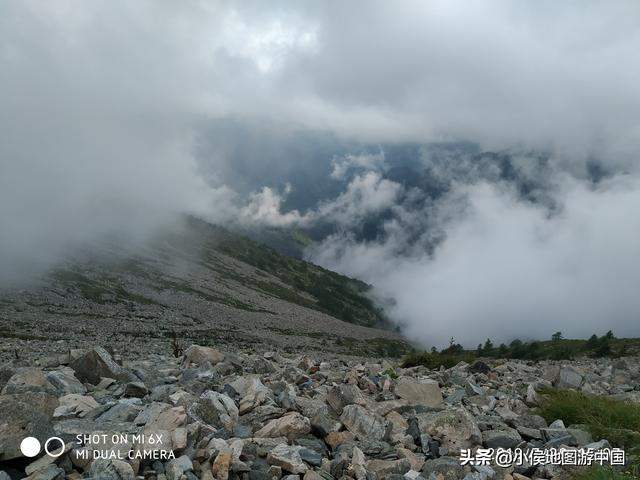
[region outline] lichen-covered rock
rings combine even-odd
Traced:
[[[76,377],[81,381],[97,385],[103,377],[110,378],[125,382],[139,380],[133,374],[127,371],[115,362],[109,353],[103,347],[95,347],[88,352],[70,363],[69,367],[74,370]]]
[[[63,368],[49,372],[46,375],[47,380],[55,387],[59,395],[74,394],[78,394],[82,395],[87,392],[85,386],[76,378],[72,369],[64,366]]]
[[[577,389],[581,386],[583,381],[583,377],[573,368],[568,366],[564,366],[559,369],[558,375],[555,381],[555,386],[560,389]]]
[[[416,380],[405,377],[400,377],[396,383],[394,391],[397,396],[405,400],[411,404],[418,405],[424,405],[430,407],[437,407],[443,404],[443,397],[438,382],[430,379],[424,379]]]
[[[82,418],[92,411],[99,407],[98,402],[93,397],[76,394],[68,394],[59,398],[59,405],[54,412],[54,417],[59,417],[69,415],[77,416]]]
[[[470,448],[481,444],[482,438],[479,428],[472,415],[465,408],[458,408],[437,412],[422,414],[417,416],[419,429],[421,433],[425,433],[439,440],[442,446],[446,448],[451,452],[458,452],[464,448]]]
[[[20,450],[20,444],[25,436],[32,436],[38,439],[42,445],[50,437],[55,435],[52,423],[54,410],[58,405],[58,399],[54,396],[44,392],[27,392],[23,393],[0,395],[0,461],[10,460],[24,456]]]
[[[422,469],[422,476],[426,479],[430,479],[434,478],[440,480],[462,480],[465,475],[465,471],[459,460],[453,457],[442,457],[435,459],[427,460]]]
[[[232,453],[230,449],[220,450],[212,465],[212,473],[214,477],[218,480],[227,480],[229,476],[229,471],[231,466],[232,458]]]
[[[385,436],[387,429],[386,421],[382,417],[370,412],[360,405],[347,405],[343,410],[340,420],[350,432],[354,434],[358,439],[363,440],[369,439],[378,440],[382,440]]]
[[[165,469],[165,473],[168,480],[180,480],[182,475],[193,470],[193,464],[191,460],[188,456],[184,455],[177,458],[170,460],[167,464]]]
[[[279,437],[283,436],[292,439],[309,433],[311,429],[309,419],[296,412],[291,412],[280,418],[271,420],[262,428],[253,434],[256,437]]]
[[[53,385],[49,382],[44,373],[41,369],[28,367],[18,369],[15,374],[10,377],[2,391],[3,394],[16,394],[30,392],[46,392],[52,394],[57,393]]]
[[[403,475],[411,469],[411,465],[408,459],[390,460],[385,460],[373,459],[366,462],[366,470],[375,473],[377,478],[380,480],[384,480],[391,475]]]
[[[92,462],[89,472],[89,477],[93,480],[135,480],[135,474],[131,465],[123,461],[114,459],[113,460],[99,459]]]
[[[217,427],[222,427],[229,432],[233,431],[238,422],[239,416],[239,411],[234,401],[228,395],[210,390],[203,393],[195,408],[198,414],[203,421]]]
[[[300,450],[304,447],[296,446],[290,446],[285,443],[281,443],[274,447],[269,453],[267,457],[267,460],[270,465],[275,465],[292,474],[300,474],[304,473],[308,470],[308,466],[303,461],[300,455]]]
[[[506,427],[497,430],[490,430],[482,432],[482,436],[484,445],[489,448],[503,448],[507,449],[514,448],[523,440],[517,430]]]
[[[325,400],[338,415],[341,415],[345,406],[355,404],[364,404],[364,397],[361,390],[359,389],[357,385],[347,384],[341,384],[330,389]]]

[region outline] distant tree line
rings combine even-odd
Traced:
[[[433,346],[429,352],[412,352],[404,358],[403,365],[407,366],[424,365],[430,368],[450,367],[461,361],[471,362],[480,357],[521,359],[530,360],[541,360],[545,359],[560,360],[573,358],[580,355],[585,355],[594,357],[617,356],[626,355],[626,343],[621,341],[614,345],[616,338],[611,330],[599,337],[595,333],[587,340],[569,340],[564,338],[562,332],[558,331],[553,334],[550,341],[523,341],[517,338],[508,344],[502,343],[496,347],[491,339],[487,338],[484,344],[479,344],[475,351],[466,350],[452,337],[447,347],[439,351]]]
[[[586,341],[565,340],[561,331],[554,333],[551,337],[551,342],[545,342],[535,341],[525,342],[519,339],[515,339],[507,345],[503,343],[496,348],[490,338],[483,344],[479,344],[476,350],[476,356],[481,357],[507,358],[536,360],[543,359],[568,359],[580,354],[588,354],[595,357],[609,356],[613,353],[612,342],[616,338],[610,329],[606,334],[600,337],[594,334]]]

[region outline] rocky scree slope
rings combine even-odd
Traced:
[[[80,253],[28,289],[0,290],[0,359],[46,351],[57,352],[99,343],[109,345],[117,351],[149,353],[155,347],[165,351],[172,336],[197,343],[225,343],[239,347],[317,350],[367,355],[400,355],[409,348],[407,343],[393,331],[382,313],[368,297],[369,285],[300,260],[286,257],[269,248],[223,229],[193,218],[186,218],[180,226],[140,246],[123,249],[122,242],[113,241],[91,246],[90,252]]]
[[[593,438],[583,428],[554,421],[551,425],[534,412],[541,388],[555,386],[639,401],[640,358],[531,363],[517,361],[465,364],[433,372],[422,367],[394,370],[387,360],[364,362],[272,352],[251,355],[191,344],[182,358],[154,354],[123,362],[100,347],[39,359],[40,368],[5,364],[0,371],[0,479],[60,480],[66,478],[189,480],[195,479],[240,480],[394,480],[499,479],[514,480],[562,478],[568,472],[553,466],[461,466],[458,457],[462,448],[606,447],[607,439]],[[129,450],[143,448],[124,444],[76,444],[75,435],[89,433],[162,435],[161,447],[171,451],[176,458],[152,459],[129,458]],[[58,458],[23,459],[18,445],[25,435],[34,435],[42,441],[53,434],[64,439],[68,450]],[[81,453],[107,449],[120,452],[122,459],[94,459]]]

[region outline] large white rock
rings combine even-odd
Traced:
[[[400,377],[395,386],[395,394],[399,397],[414,405],[424,405],[430,407],[437,407],[443,404],[443,397],[438,382],[430,379],[422,379],[418,380],[407,377]]]
[[[201,396],[199,404],[202,407],[209,407],[213,409],[215,413],[214,415],[222,426],[229,432],[232,432],[238,422],[239,416],[239,411],[234,401],[226,395],[221,393],[209,390],[203,393]]]
[[[583,381],[583,377],[576,370],[571,367],[567,366],[562,366],[559,371],[555,383],[555,387],[562,389],[578,389],[581,385]]]
[[[446,448],[451,452],[458,452],[464,448],[471,448],[482,443],[482,436],[477,424],[471,414],[465,408],[458,408],[439,412],[422,414],[417,416],[419,429],[420,431],[440,440],[442,446]]]
[[[59,406],[54,413],[54,417],[61,416],[67,413],[81,417],[84,417],[85,415],[99,406],[98,402],[93,397],[76,394],[69,394],[59,398]]]
[[[254,434],[255,437],[279,437],[283,436],[289,439],[293,439],[300,436],[305,435],[310,432],[311,428],[309,419],[296,412],[291,412],[281,417],[270,421]]]

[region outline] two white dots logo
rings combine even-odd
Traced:
[[[25,457],[35,457],[40,453],[41,449],[40,441],[34,437],[25,437],[20,444],[20,450]],[[64,441],[58,437],[51,437],[45,442],[44,447],[45,453],[50,456],[55,458],[58,457],[64,453],[66,447]],[[57,441],[60,445],[59,450],[50,451],[50,449],[52,441],[55,448]]]

